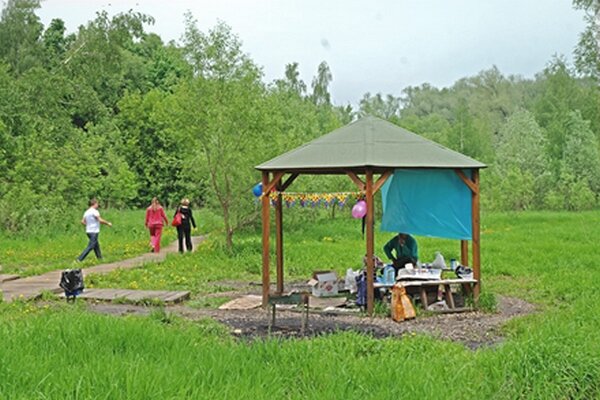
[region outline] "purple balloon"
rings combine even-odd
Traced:
[[[363,218],[367,213],[367,205],[365,201],[364,200],[360,200],[353,206],[352,211],[352,216],[357,219]]]

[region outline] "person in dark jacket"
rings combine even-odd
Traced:
[[[404,233],[399,233],[386,243],[383,249],[388,258],[392,261],[396,274],[400,268],[404,268],[406,263],[411,263],[415,266],[418,259],[418,248],[416,240],[411,235]]]
[[[185,246],[188,251],[192,251],[191,228],[196,228],[196,225],[191,208],[189,207],[190,201],[184,197],[177,209],[175,213],[180,212],[181,214],[181,224],[177,228],[178,238],[179,252],[182,253],[184,252],[183,242],[185,236]]]

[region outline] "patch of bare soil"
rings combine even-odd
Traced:
[[[343,331],[354,331],[370,335],[376,338],[398,337],[413,333],[430,335],[437,338],[459,342],[472,349],[499,344],[502,340],[500,327],[510,319],[534,312],[536,308],[531,304],[516,298],[498,297],[498,313],[471,312],[452,314],[441,314],[421,316],[413,320],[398,323],[389,318],[378,317],[372,318],[359,315],[339,315],[311,312],[305,332],[301,333],[301,314],[297,312],[278,310],[275,326],[269,331],[270,313],[262,309],[240,310],[195,309],[182,305],[168,306],[165,311],[193,320],[211,318],[229,327],[233,335],[243,339],[251,339],[270,337],[288,338],[293,337],[309,337]],[[143,306],[99,303],[89,305],[90,309],[95,312],[117,315],[136,314],[149,314],[153,309]]]

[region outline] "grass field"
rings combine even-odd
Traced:
[[[40,305],[33,303],[0,304],[0,399],[61,399],[270,398],[374,399],[430,397],[516,399],[600,399],[600,258],[596,245],[600,232],[600,212],[576,213],[537,213],[483,215],[482,236],[483,288],[486,293],[513,295],[536,303],[541,312],[510,322],[504,328],[506,342],[495,347],[472,351],[463,346],[418,335],[394,339],[378,340],[357,334],[343,333],[311,339],[240,342],[230,337],[225,329],[212,321],[188,322],[157,311],[150,318],[134,317],[120,318],[88,314],[80,306],[70,307],[55,303]],[[256,231],[237,234],[235,252],[226,252],[215,234],[195,254],[169,256],[166,262],[95,278],[95,286],[129,285],[133,282],[141,288],[189,288],[198,296],[216,289],[210,284],[225,279],[260,280],[260,239]],[[292,214],[286,222],[286,272],[290,279],[306,279],[313,269],[335,268],[340,274],[348,267],[359,268],[364,250],[359,223],[345,216],[331,220],[323,216],[301,224]],[[438,249],[448,258],[458,256],[458,242],[418,237],[421,257],[428,261]],[[377,250],[390,235],[377,232]]]

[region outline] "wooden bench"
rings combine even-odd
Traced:
[[[269,320],[269,333],[271,330],[272,326],[274,326],[276,321],[276,309],[277,305],[301,305],[304,309],[302,313],[301,334],[303,334],[308,324],[309,306],[309,300],[310,294],[306,291],[301,293],[292,293],[285,295],[269,295],[268,305],[270,306],[271,312],[271,317]]]
[[[447,305],[450,310],[457,310],[451,288],[451,285],[461,285],[467,294],[471,294],[473,290],[473,285],[478,282],[474,279],[444,279],[440,280],[423,280],[397,281],[396,284],[401,285],[406,288],[416,288],[419,292],[423,309],[425,309],[429,306],[427,296],[427,288],[434,287],[443,286],[445,299]],[[375,283],[374,288],[391,288],[395,284],[390,284]]]

